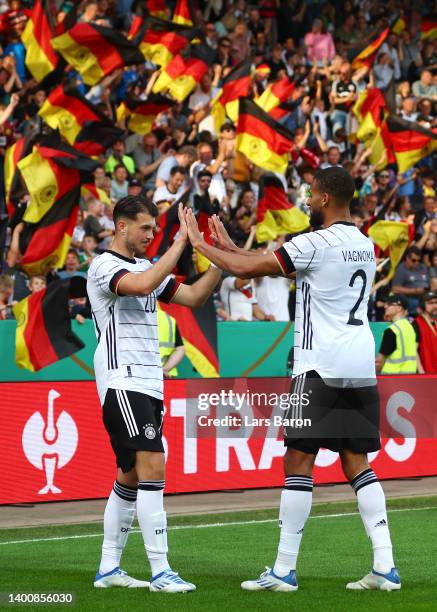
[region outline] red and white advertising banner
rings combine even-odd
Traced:
[[[28,383],[1,383],[0,440],[0,461],[3,484],[0,493],[0,504],[86,499],[108,497],[115,475],[115,461],[101,417],[101,410],[94,382],[34,382]],[[242,435],[235,435],[239,427],[232,424],[215,428],[210,422],[202,432],[201,425],[217,414],[213,394],[222,388],[245,389],[247,384],[259,384],[271,390],[289,384],[285,379],[217,379],[197,381],[174,380],[165,382],[164,443],[167,455],[166,492],[172,493],[283,486],[282,456],[284,452],[281,426],[272,418],[259,425],[254,422],[252,407],[247,402],[239,409],[228,410],[228,414],[238,412],[247,422]],[[437,475],[437,376],[394,376],[379,378],[381,402],[382,449],[369,456],[373,469],[381,479]],[[345,481],[337,453],[321,449],[316,460],[315,483],[332,483]],[[198,393],[209,394],[209,401],[199,410],[199,401],[186,400],[187,392],[194,398],[193,389]],[[197,426],[192,427],[194,413]]]

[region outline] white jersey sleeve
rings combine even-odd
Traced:
[[[281,247],[274,252],[284,274],[287,275],[295,271],[305,272],[317,270],[323,260],[324,250],[323,238],[321,243],[320,238],[312,233],[311,236],[307,234],[302,234],[294,238],[287,242]]]

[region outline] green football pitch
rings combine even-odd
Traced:
[[[197,591],[189,594],[152,593],[144,589],[93,589],[92,583],[100,555],[102,524],[89,524],[0,530],[0,591],[28,592],[75,592],[75,604],[71,606],[25,606],[41,610],[70,609],[83,611],[110,610],[122,612],[172,610],[203,611],[218,610],[222,612],[235,610],[268,611],[287,609],[306,612],[436,611],[437,537],[437,497],[422,497],[389,501],[389,518],[395,550],[395,558],[401,574],[403,586],[401,592],[350,592],[345,590],[346,582],[360,578],[371,568],[371,549],[354,503],[316,505],[306,526],[298,566],[299,591],[292,593],[245,593],[239,588],[242,580],[257,577],[265,566],[273,564],[279,533],[276,510],[171,518],[169,522],[170,563],[184,578],[197,584]],[[148,574],[148,567],[140,533],[137,528],[130,534],[122,565],[132,576],[145,579]]]

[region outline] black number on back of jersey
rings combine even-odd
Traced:
[[[146,296],[145,311],[147,313],[155,313],[156,311],[156,295],[154,292]]]
[[[353,287],[357,278],[362,278],[362,286],[359,297],[357,301],[351,310],[349,314],[348,324],[350,325],[359,326],[363,325],[363,320],[355,318],[355,314],[357,311],[364,297],[366,287],[367,279],[365,271],[359,268],[352,276],[349,283],[349,287]]]

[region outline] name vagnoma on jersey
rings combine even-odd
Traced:
[[[357,229],[352,222],[336,222],[328,228],[299,235],[286,243],[274,253],[285,274],[296,270],[296,306],[293,377],[315,369],[328,385],[341,387],[350,386],[356,387],[376,385],[375,358],[375,346],[367,315],[368,301],[376,269],[373,243]]]

